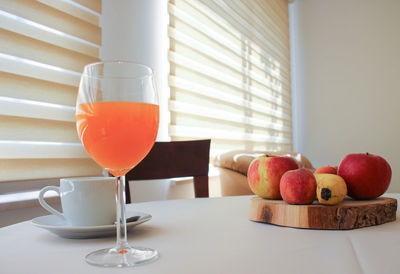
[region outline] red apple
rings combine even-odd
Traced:
[[[379,156],[367,153],[363,154],[350,154],[344,157],[339,166],[338,171],[338,175],[342,177],[346,182],[349,196],[355,199],[373,199],[380,196],[388,189],[391,178],[391,167],[385,159]]]
[[[290,204],[310,204],[314,201],[316,194],[316,186],[317,188],[316,180],[312,172],[305,168],[300,168],[300,169],[289,171],[284,174],[281,179],[280,186],[280,190],[283,200]]]
[[[282,176],[285,172],[289,170],[293,170],[298,168],[298,164],[293,158],[287,157],[273,156],[269,156],[265,155],[256,158],[250,163],[248,171],[248,181],[250,188],[253,192],[255,194],[263,198],[272,199],[281,199],[280,188],[280,180]]]
[[[336,166],[324,166],[317,168],[314,173],[317,174],[335,174],[336,176],[338,167]]]

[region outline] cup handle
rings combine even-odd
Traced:
[[[59,196],[60,194],[60,192],[59,187],[55,186],[47,186],[40,190],[38,199],[41,206],[45,209],[51,213],[64,219],[64,218],[63,214],[56,210],[47,203],[44,199],[44,194],[48,191],[54,191],[58,193]]]

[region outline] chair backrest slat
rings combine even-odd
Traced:
[[[195,197],[208,197],[208,182],[210,139],[206,140],[181,141],[163,142],[156,142],[147,156],[134,168],[126,174],[126,181],[133,180],[165,179],[170,178],[186,177],[193,176],[194,178]],[[129,184],[127,182],[127,203],[130,202]]]

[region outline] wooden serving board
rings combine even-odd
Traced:
[[[291,205],[282,200],[269,200],[258,197],[252,197],[250,203],[250,209],[249,218],[253,221],[273,224],[281,226],[312,229],[322,229],[345,230],[377,225],[396,220],[397,200],[392,198],[380,197],[373,200],[366,200],[360,201],[347,198],[338,205],[332,206],[323,205],[316,201],[310,205]]]

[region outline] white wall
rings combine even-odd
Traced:
[[[316,167],[324,165],[337,165],[346,154],[357,152],[368,152],[380,155],[388,161],[392,168],[392,180],[389,191],[400,192],[400,14],[400,0],[296,0],[290,7],[291,31],[292,38],[291,45],[293,93],[294,149],[307,155]]]

